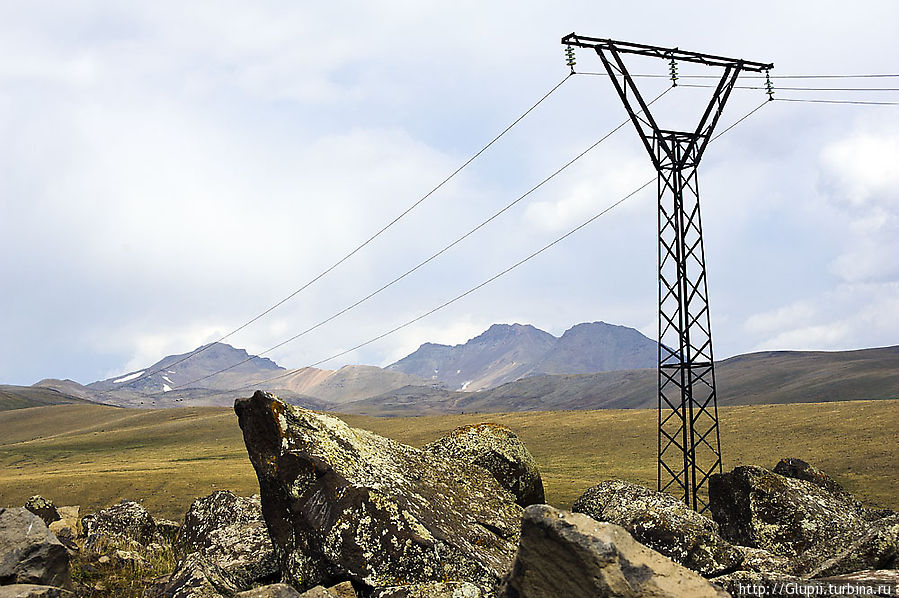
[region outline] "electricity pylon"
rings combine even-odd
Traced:
[[[715,378],[705,262],[700,213],[697,168],[740,71],[768,72],[774,65],[641,44],[580,36],[572,32],[561,40],[565,46],[593,48],[602,62],[631,119],[658,173],[659,358],[658,363],[658,489],[675,493],[696,511],[707,509],[707,481],[710,475],[722,470]],[[622,59],[622,54],[633,54],[661,59],[669,63],[672,79],[676,85],[676,63],[682,61],[723,68],[723,73],[695,131],[679,131],[660,128]],[[569,52],[569,65],[573,67]]]

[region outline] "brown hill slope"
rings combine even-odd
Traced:
[[[762,352],[734,357],[715,364],[720,405],[749,405],[754,404],[886,399],[899,397],[899,346],[835,352]],[[645,369],[562,376],[534,376],[476,393],[433,392],[421,395],[419,402],[409,399],[416,394],[409,389],[343,405],[340,410],[351,413],[398,416],[425,413],[450,413],[622,408],[652,408],[657,402],[657,375],[655,369]]]
[[[197,408],[137,410],[88,405],[61,405],[0,412],[0,506],[20,505],[36,492],[60,504],[79,504],[87,511],[126,499],[142,499],[150,512],[171,518],[181,517],[193,498],[227,488],[247,496],[259,490],[232,408]],[[899,401],[857,401],[849,402],[724,407],[720,411],[725,468],[748,464],[771,467],[782,457],[799,457],[824,469],[861,499],[899,508],[899,445],[893,440],[899,424]],[[578,495],[598,481],[615,477],[653,486],[656,474],[656,414],[655,410],[622,410],[450,415],[405,418],[342,417],[349,423],[415,446],[422,446],[461,425],[489,421],[507,425],[521,437],[535,457],[542,473],[549,503],[567,508]]]
[[[0,385],[0,411],[63,404],[96,404],[96,402],[52,388],[40,386],[30,386]]]

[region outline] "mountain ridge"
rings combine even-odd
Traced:
[[[464,343],[451,346],[424,342],[417,350],[385,368],[432,379],[441,382],[452,390],[469,391],[481,391],[529,376],[545,374],[570,374],[652,367],[657,361],[657,344],[632,328],[598,321],[575,324],[558,337],[528,324],[493,324],[486,331]]]

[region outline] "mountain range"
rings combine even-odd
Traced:
[[[531,325],[513,324],[494,324],[487,331],[463,344],[452,346],[429,343],[422,344],[415,352],[391,365],[387,369],[438,381],[450,389],[461,391],[479,391],[531,376],[551,374],[577,374],[654,367],[657,361],[657,344],[634,329],[600,322],[577,324],[558,338]]]
[[[333,371],[313,368],[286,369],[270,360],[223,343],[204,346],[189,354],[171,355],[150,366],[83,386],[70,380],[45,379],[30,387],[0,386],[0,410],[70,402],[97,402],[124,407],[225,406],[259,388],[272,392],[289,402],[313,409],[374,415],[404,415],[440,413],[651,407],[655,405],[657,344],[634,329],[600,322],[577,324],[558,337],[527,324],[497,324],[465,343],[454,346],[426,343],[409,355],[385,368],[353,364]],[[899,398],[899,347],[840,352],[770,352],[742,355],[718,362],[716,370],[720,405]]]

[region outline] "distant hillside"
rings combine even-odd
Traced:
[[[738,356],[716,363],[719,405],[745,405],[891,399],[899,396],[899,346],[892,347],[836,352],[765,352]],[[651,408],[657,405],[657,374],[655,368],[576,375],[552,375],[534,376],[477,393],[438,391],[419,392],[414,389],[405,388],[376,397],[343,405],[341,409],[346,412],[373,415],[406,415],[424,413],[492,412],[622,408]]]
[[[496,387],[525,377],[543,374],[573,374],[652,367],[657,361],[657,344],[634,329],[600,322],[577,324],[558,338],[531,325],[511,324],[495,324],[482,334],[461,345],[452,346],[427,343],[408,356],[385,368],[439,381],[451,389],[462,391],[477,391]]]
[[[126,407],[230,406],[236,398],[247,396],[257,389],[270,391],[292,404],[319,410],[333,409],[341,403],[375,396],[407,385],[430,386],[432,381],[399,372],[389,371],[373,366],[347,366],[338,370],[323,370],[308,367],[290,371],[267,359],[258,357],[224,343],[216,343],[186,360],[189,353],[167,356],[151,366],[82,387],[71,381],[43,381],[38,384],[77,394],[81,392],[105,403]]]
[[[0,411],[63,404],[96,404],[96,402],[48,387],[32,386],[0,385]]]
[[[194,386],[193,382],[217,371],[237,365],[227,372],[232,377],[237,376],[243,378],[256,377],[261,378],[273,376],[279,370],[285,370],[269,359],[249,355],[245,350],[236,348],[224,343],[214,343],[191,352],[203,351],[180,363],[189,353],[168,356],[145,368],[86,385],[89,389],[100,392],[123,391],[144,394],[164,393],[182,385]],[[232,384],[219,376],[200,381],[196,386],[202,388],[231,389]]]

